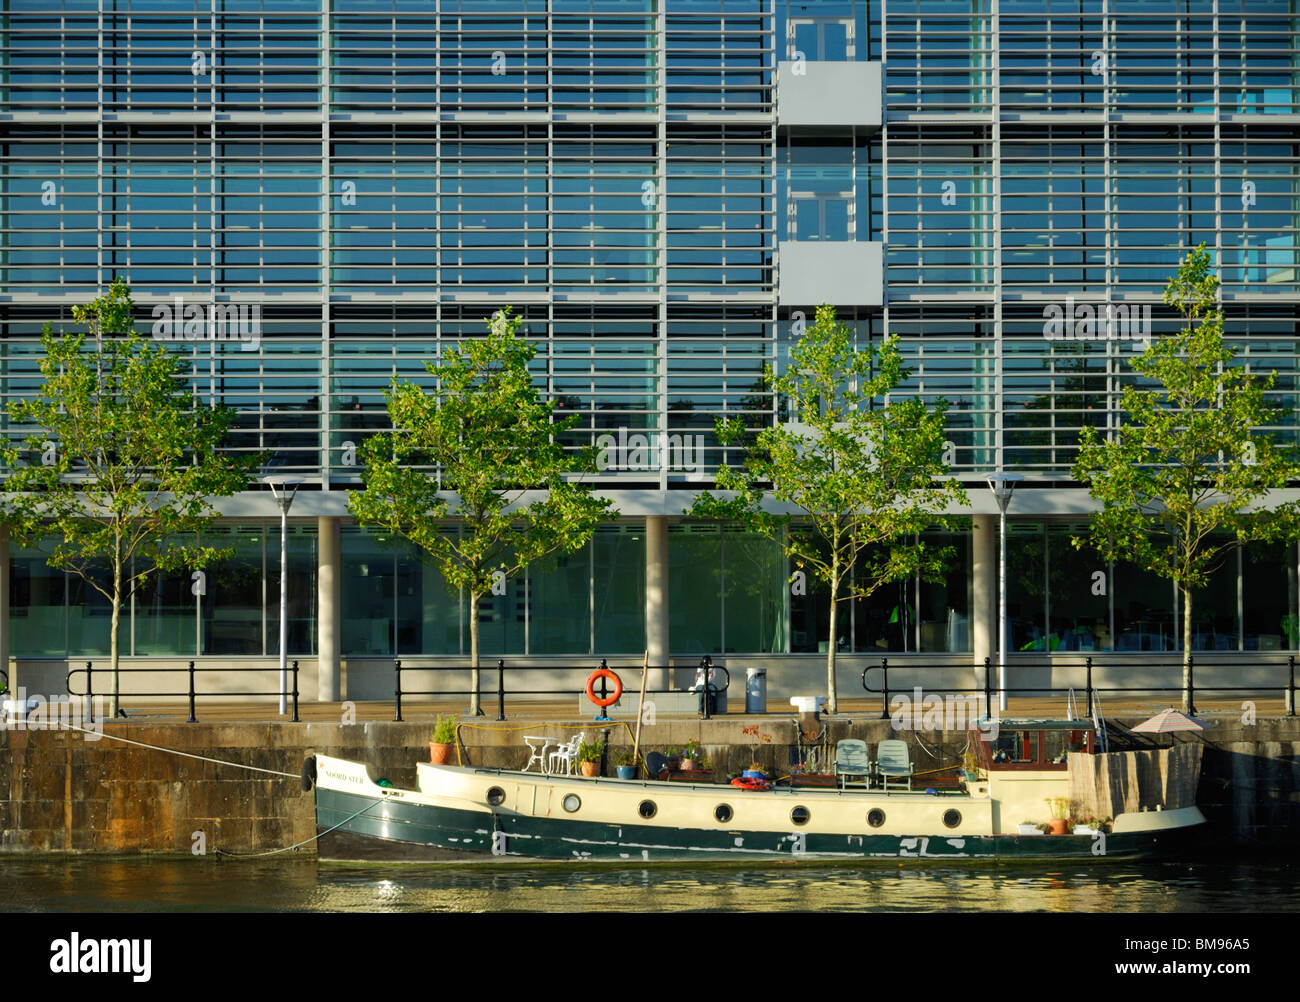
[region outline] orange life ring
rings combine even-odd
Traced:
[[[770,789],[770,783],[766,781],[751,777],[738,777],[731,780],[731,784],[736,787],[743,790],[765,790]]]
[[[620,699],[623,691],[623,685],[617,674],[607,668],[601,668],[592,672],[587,681],[586,688],[586,695],[593,704],[599,707],[604,708],[614,704]],[[612,679],[614,687],[614,695],[602,699],[595,696],[594,687],[597,678],[606,677]]]

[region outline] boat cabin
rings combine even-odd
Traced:
[[[1003,720],[996,721],[997,728],[972,729],[972,746],[981,767],[994,772],[1067,770],[1067,753],[1072,751],[1093,754],[1097,752],[1097,735],[1093,722],[1082,720]]]

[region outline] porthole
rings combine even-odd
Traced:
[[[886,816],[883,810],[877,808],[869,811],[867,815],[867,823],[874,828],[879,828],[884,824]]]
[[[961,824],[962,818],[960,811],[954,809],[950,809],[945,812],[942,819],[944,825],[948,828],[956,828]]]
[[[653,818],[657,812],[657,805],[652,800],[644,800],[639,803],[638,812],[641,818],[646,819]]]
[[[503,788],[496,786],[492,786],[487,792],[487,802],[493,806],[497,806],[503,803],[505,798],[505,792]]]
[[[726,823],[730,821],[733,815],[732,808],[726,804],[719,804],[715,809],[715,818],[720,823]]]
[[[810,812],[805,806],[797,806],[791,810],[790,816],[793,823],[800,826],[807,824],[810,818]]]
[[[577,812],[581,805],[581,801],[579,796],[571,793],[565,796],[562,802],[563,809],[570,813]]]

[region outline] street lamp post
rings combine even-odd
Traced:
[[[999,567],[999,607],[998,616],[999,632],[998,653],[999,703],[1000,711],[1007,711],[1006,676],[1006,657],[1009,641],[1006,601],[1007,510],[1017,484],[1024,480],[1021,474],[999,472],[987,475],[988,486],[993,493],[1000,511],[999,540],[1000,544]]]
[[[278,476],[261,478],[270,488],[281,510],[280,594],[279,635],[279,714],[284,715],[287,711],[286,700],[287,682],[287,516],[302,479]]]

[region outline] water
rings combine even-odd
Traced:
[[[368,865],[318,864],[315,860],[121,859],[74,858],[29,860],[11,857],[0,863],[0,912],[167,912],[300,911],[342,913],[687,911],[756,912],[818,911],[1115,913],[1120,912],[1300,912],[1300,864],[1273,859],[1219,860],[1173,863],[1018,864],[1001,866],[859,866],[800,864],[775,867],[726,865],[644,866],[586,864]]]

